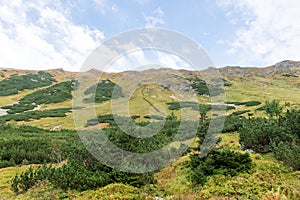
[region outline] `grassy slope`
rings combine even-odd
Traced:
[[[293,107],[300,107],[300,89],[295,85],[300,84],[300,78],[284,77],[280,75],[270,75],[266,77],[255,76],[257,77],[238,78],[240,77],[227,78],[233,85],[229,87],[225,87],[226,91],[226,101],[242,101],[257,100],[263,103],[267,100],[277,99],[283,103],[286,102],[290,102]],[[143,116],[149,114],[149,112],[153,114],[161,114],[152,109],[151,111],[148,103],[142,98],[143,96],[141,92],[144,91],[145,97],[155,105],[161,109],[162,113],[170,114],[164,102],[170,102],[174,100],[171,96],[172,92],[160,89],[157,85],[148,85],[140,88],[134,92],[130,100],[129,109],[130,115],[138,115]],[[26,124],[46,128],[52,128],[63,124],[62,128],[74,128],[75,126],[73,120],[72,115],[68,115],[67,117],[58,119],[52,118],[43,119],[26,122]],[[104,102],[95,104],[97,114],[107,114],[111,113],[111,102]],[[1,98],[0,106],[14,102],[30,92],[31,91],[24,91],[19,94]],[[250,107],[242,106],[238,106],[236,110],[232,110],[228,111],[228,114],[240,110],[248,110],[256,116],[262,116],[263,112],[259,111],[257,112],[254,110],[262,105]],[[41,109],[49,109],[72,106],[72,101],[68,101],[62,103],[45,105],[41,105]],[[127,109],[124,109],[124,103],[127,99],[119,99],[114,100],[119,106],[120,114],[127,115]],[[198,100],[201,102],[207,101],[206,97],[202,97]],[[62,81],[62,75],[54,77]],[[180,115],[180,111],[175,111],[175,115]],[[118,80],[115,75],[114,77],[116,81]],[[243,115],[247,117],[247,113]],[[150,93],[149,90],[153,90]]]
[[[256,100],[264,102],[266,100],[270,100],[277,99],[283,102],[287,101],[291,102],[297,106],[300,106],[300,89],[295,86],[295,84],[299,84],[300,82],[299,78],[292,78],[284,77],[280,75],[273,75],[275,76],[261,77],[254,77],[242,79],[236,78],[229,80],[234,84],[230,87],[226,87],[227,101],[239,101]]]

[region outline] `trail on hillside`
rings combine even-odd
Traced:
[[[144,90],[145,89],[144,87],[141,91],[143,98],[143,100],[147,102],[151,107],[153,107],[154,110],[161,114],[163,114],[152,102],[145,97]]]

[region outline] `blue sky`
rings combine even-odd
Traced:
[[[289,0],[285,1],[277,0],[199,0],[175,1],[167,0],[163,1],[153,0],[71,0],[63,1],[53,0],[33,1],[20,0],[10,1],[0,0],[0,67],[5,68],[36,69],[62,68],[76,72],[94,48],[104,41],[120,33],[137,28],[154,27],[167,28],[181,33],[191,38],[203,47],[217,67],[230,65],[251,66],[267,66],[287,59],[300,60],[300,11],[300,0]]]

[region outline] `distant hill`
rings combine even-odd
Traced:
[[[230,102],[239,102],[234,110],[227,110],[227,114],[236,113],[247,116],[249,114],[260,116],[263,112],[255,111],[260,106],[247,107],[243,106],[242,102],[257,101],[262,103],[267,100],[277,99],[283,103],[289,101],[293,107],[300,107],[300,94],[300,79],[300,62],[286,60],[273,65],[260,68],[254,67],[227,66],[218,69],[214,68],[209,68],[202,71],[198,71],[178,70],[165,68],[155,69],[149,69],[142,71],[128,71],[117,73],[113,73],[103,72],[96,69],[91,69],[86,72],[69,72],[60,68],[42,71],[9,69],[0,69],[0,82],[2,94],[0,104],[0,114],[6,116],[7,112],[14,115],[4,117],[6,122],[17,121],[17,124],[24,124],[35,125],[39,127],[51,129],[58,126],[62,128],[75,128],[74,121],[71,113],[67,112],[57,114],[57,109],[63,109],[59,111],[69,111],[72,106],[72,99],[68,97],[63,99],[56,99],[53,103],[44,101],[24,102],[25,97],[34,94],[42,93],[45,91],[50,91],[58,97],[65,97],[65,90],[57,90],[52,86],[68,81],[76,81],[80,78],[84,80],[87,84],[83,90],[90,88],[85,94],[85,103],[92,103],[96,96],[96,114],[102,115],[111,114],[111,110],[107,103],[110,103],[110,97],[114,92],[113,88],[117,86],[122,93],[118,94],[114,99],[119,102],[120,110],[123,110],[121,106],[129,97],[130,114],[138,116],[137,120],[144,121],[150,120],[146,117],[151,115],[155,116],[163,114],[162,109],[165,109],[167,114],[173,112],[180,116],[180,110],[170,110],[167,103],[183,101],[183,94],[194,93],[198,95],[193,100],[198,99],[199,103],[205,104],[210,102],[210,96],[226,95],[225,101]],[[27,111],[43,112],[47,109],[47,113],[38,113],[38,115],[43,117],[39,119],[31,119],[27,116],[25,116]],[[220,74],[219,78],[210,77],[212,73]],[[215,94],[210,94],[208,88],[214,88]],[[222,88],[217,85],[223,83],[225,87]],[[8,89],[5,84],[11,82]],[[104,88],[107,82],[110,88]],[[99,92],[93,96],[93,90]],[[152,107],[154,113],[149,113]],[[13,111],[10,108],[18,108]],[[59,93],[64,91],[64,95]],[[26,105],[26,107],[22,108],[22,105]],[[52,117],[50,113],[55,113]]]
[[[219,69],[221,74],[226,77],[244,76],[248,76],[255,75],[260,76],[276,74],[292,73],[299,74],[300,72],[300,62],[298,61],[290,61],[286,60],[275,64],[270,66],[264,67],[258,68],[260,67],[249,67],[231,66],[227,66]]]

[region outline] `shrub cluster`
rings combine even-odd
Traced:
[[[221,83],[225,85],[223,86],[232,86],[232,82],[231,84],[230,82],[223,78],[214,78],[210,80],[217,83]]]
[[[250,112],[250,110],[242,110],[234,112],[230,115],[240,115]]]
[[[21,103],[5,106],[1,107],[4,109],[8,109],[7,112],[9,114],[21,113],[25,111],[34,109],[36,106],[37,105],[30,103],[32,104],[29,104],[21,102]]]
[[[213,133],[217,133],[215,134],[221,133],[219,132],[226,133],[235,132],[239,130],[239,129],[243,124],[246,119],[246,118],[242,116],[230,115],[228,116],[222,116],[211,119],[207,119],[205,120],[199,121],[198,131],[198,135],[196,135],[200,138],[208,132],[209,125],[211,124],[210,128],[210,132]],[[218,130],[220,129],[221,126],[222,128],[222,130]]]
[[[201,112],[202,110],[206,110],[208,111],[212,109],[217,110],[231,110],[236,108],[234,106],[216,105],[199,104],[195,102],[190,102],[186,101],[188,102],[171,102],[165,103],[168,105],[168,109],[171,110],[178,110],[182,108],[190,108],[194,110],[200,111]]]
[[[282,75],[282,76],[289,77],[299,77],[297,75],[290,73],[285,73],[283,74]]]
[[[27,170],[18,175],[13,178],[11,186],[14,192],[26,191],[32,187],[40,181],[48,180],[54,187],[63,189],[64,190],[75,189],[73,190],[82,191],[102,187],[115,182],[129,184],[135,186],[140,186],[145,184],[154,183],[153,173],[137,174],[131,174],[113,170],[113,169],[98,165],[94,168],[88,167],[83,164],[71,159],[67,163],[60,167],[54,167],[50,165],[44,165],[34,169],[31,167]]]
[[[8,125],[0,125],[1,130],[0,135],[0,168],[22,164],[41,164],[47,162],[59,162],[65,158],[69,151],[65,147],[73,143],[78,144],[79,142],[78,137],[75,132],[63,130],[64,131],[48,131],[34,127],[24,125],[16,127],[12,127]]]
[[[0,141],[2,149],[1,154],[2,160],[6,160],[9,158],[15,158],[15,164],[23,163],[26,158],[26,163],[31,163],[58,162],[66,159],[68,163],[60,167],[54,167],[44,166],[34,170],[31,168],[19,175],[15,176],[12,185],[13,191],[27,190],[39,181],[46,180],[50,181],[55,187],[59,187],[65,190],[69,189],[82,190],[92,189],[116,182],[139,186],[154,182],[154,178],[153,173],[145,173],[141,174],[127,173],[115,170],[102,164],[91,155],[78,137],[76,131],[67,131],[51,132],[26,126],[18,127],[10,127],[6,125],[2,127],[7,130],[0,134],[6,133],[6,135],[13,134],[8,137],[4,135],[0,138],[7,138]],[[165,123],[159,122],[148,123],[148,126],[139,126],[133,130],[129,120],[133,123],[130,117],[120,117],[119,122],[122,123],[122,127],[135,132],[136,135],[158,130],[158,133],[151,137],[134,137],[127,134],[112,122],[110,128],[105,128],[103,133],[90,131],[86,131],[85,135],[86,137],[103,134],[114,144],[127,151],[143,153],[152,152],[174,141],[184,141],[193,137],[190,129],[195,128],[197,124],[185,122],[180,131],[179,126],[180,123],[174,115],[170,115],[166,119]],[[180,147],[173,147],[165,150],[167,153],[160,153],[156,156],[160,159],[150,160],[148,164],[155,164],[158,162],[165,162],[172,159],[174,155],[184,151],[187,147],[181,144]],[[114,162],[124,162],[125,168],[129,163],[120,157],[117,152],[109,151],[111,155],[107,155],[104,159]],[[99,117],[102,121],[111,122],[111,115]],[[88,140],[94,144],[101,144],[106,141]],[[141,167],[147,167],[142,164]],[[20,148],[22,151],[17,152]]]
[[[190,81],[192,81],[191,86],[199,95],[203,95],[216,96],[221,95],[219,94],[226,92],[221,87],[216,84],[214,85],[206,83],[204,80],[197,78],[195,78]]]
[[[252,118],[246,121],[240,129],[240,143],[246,148],[250,148],[258,152],[273,152],[277,158],[295,169],[300,169],[300,161],[299,157],[300,153],[300,110],[288,110],[285,114],[280,114],[278,118]]]
[[[97,103],[103,102],[109,100],[113,98],[118,98],[123,96],[122,92],[122,88],[120,86],[109,80],[104,80],[88,88],[84,93],[86,95],[92,95],[88,98],[86,98],[85,97],[84,102],[88,103],[95,102],[99,102]]]
[[[76,89],[78,83],[75,81],[65,81],[67,82],[62,82],[46,88],[38,90],[34,92],[27,95],[20,99],[19,103],[8,106],[2,107],[5,109],[9,109],[8,112],[10,114],[20,113],[28,110],[32,110],[34,108],[38,105],[43,104],[47,104],[63,102],[67,100],[72,98],[72,93],[71,95],[72,90]]]
[[[222,150],[213,150],[205,157],[200,157],[199,154],[191,154],[190,159],[191,159],[190,163],[191,173],[191,181],[195,184],[199,184],[204,185],[207,180],[209,176],[216,175],[234,176],[241,172],[248,172],[251,168],[251,159],[248,153],[241,153],[228,150],[220,151]]]
[[[149,119],[162,120],[164,119],[164,117],[159,115],[145,115],[144,117],[145,119]]]
[[[25,75],[17,76],[18,75],[13,75],[10,77],[1,81],[0,82],[0,96],[6,96],[16,94],[20,91],[27,89],[31,90],[36,88],[48,86],[52,84],[52,82],[56,81],[50,73],[39,71],[41,72],[33,73],[29,73]]]
[[[17,114],[10,114],[2,116],[0,116],[0,123],[2,120],[2,122],[14,120],[15,121],[29,121],[33,119],[38,119],[50,117],[65,117],[67,112],[70,112],[71,108],[60,108],[56,109],[52,109],[37,111],[28,111],[23,113]]]

